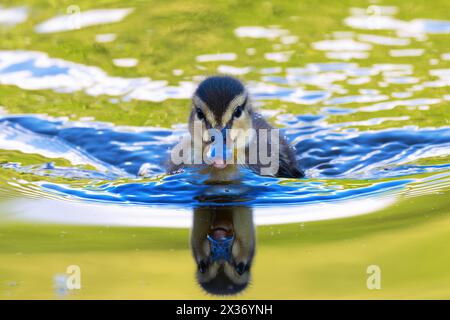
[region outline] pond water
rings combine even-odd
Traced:
[[[156,205],[189,208],[214,204],[214,201],[202,201],[197,198],[206,192],[217,192],[219,197],[228,193],[241,194],[245,199],[239,198],[237,204],[252,205],[256,207],[292,205],[306,203],[331,201],[375,195],[392,191],[401,192],[410,186],[425,187],[430,181],[441,180],[444,187],[450,164],[417,164],[417,160],[447,155],[450,145],[450,128],[407,128],[360,132],[345,128],[355,123],[342,123],[332,126],[325,123],[326,115],[292,115],[278,120],[288,128],[286,134],[296,148],[296,155],[309,180],[282,179],[260,176],[250,172],[244,172],[241,183],[222,186],[211,186],[205,183],[208,177],[191,169],[175,175],[165,175],[164,163],[170,157],[169,151],[185,130],[174,130],[135,128],[119,128],[105,124],[73,123],[34,116],[6,116],[0,119],[1,134],[0,146],[5,149],[14,148],[55,158],[66,158],[76,165],[89,165],[96,168],[92,170],[57,166],[51,163],[26,166],[16,163],[4,163],[2,167],[43,177],[36,182],[26,183],[22,187],[38,187],[47,192],[70,198],[135,205]],[[64,183],[47,182],[46,177],[64,178]],[[141,167],[145,169],[146,178],[138,178]],[[381,118],[370,120],[376,122],[386,120]],[[85,186],[80,186],[79,179],[84,182]]]
[[[230,218],[237,233],[247,235],[252,249],[247,258],[251,263],[255,247],[254,234],[246,225],[261,226],[262,249],[268,234],[274,236],[274,225],[281,225],[277,232],[283,234],[273,249],[278,253],[293,245],[299,257],[308,256],[315,246],[322,256],[333,249],[346,250],[341,241],[352,241],[364,235],[383,238],[374,241],[389,246],[390,240],[375,231],[395,230],[399,225],[414,225],[418,218],[409,208],[416,201],[433,201],[441,217],[448,213],[448,193],[450,181],[449,51],[450,21],[422,16],[411,19],[397,17],[401,12],[396,6],[342,7],[344,18],[336,23],[341,26],[324,37],[303,41],[303,34],[278,25],[256,26],[239,25],[228,30],[234,42],[244,46],[246,57],[261,55],[254,65],[240,62],[242,55],[230,51],[230,47],[217,48],[216,52],[197,52],[193,60],[197,74],[184,76],[184,65],[178,65],[169,79],[132,74],[143,61],[126,51],[109,62],[128,71],[115,73],[93,64],[53,56],[42,49],[0,47],[0,85],[25,93],[46,92],[52,97],[82,97],[88,101],[101,97],[111,105],[153,103],[168,108],[180,101],[188,111],[191,96],[197,85],[211,70],[204,66],[212,63],[216,72],[240,76],[248,87],[252,102],[270,122],[281,128],[288,141],[295,147],[297,160],[307,176],[303,179],[284,179],[265,177],[243,170],[240,182],[208,185],[206,177],[192,168],[171,176],[166,174],[165,165],[171,149],[187,131],[186,122],[168,119],[163,125],[139,125],[79,114],[75,117],[60,115],[58,111],[35,112],[8,104],[19,104],[2,97],[0,118],[0,177],[5,207],[3,232],[23,246],[5,244],[4,250],[42,252],[26,241],[31,225],[41,225],[43,230],[70,229],[78,235],[69,246],[79,254],[94,250],[82,241],[85,225],[94,226],[180,228],[196,227],[205,211]],[[133,9],[88,10],[77,17],[80,29],[133,19]],[[76,32],[68,24],[70,14],[57,16],[34,26],[36,33]],[[0,8],[0,23],[23,23],[33,7]],[[95,38],[103,45],[120,41],[117,30],[102,27]],[[303,231],[304,222],[322,221],[325,225],[313,225],[305,239],[298,242],[298,231],[292,231],[292,226]],[[291,286],[286,282],[285,298],[303,296],[295,288],[314,288],[317,284]],[[39,297],[37,288],[18,292],[8,287],[8,294]],[[375,257],[365,252],[364,261],[354,262],[349,271],[364,266]],[[260,267],[257,281],[270,284],[268,270]],[[297,60],[296,53],[307,50],[312,58],[308,63]],[[308,265],[311,269],[326,267],[316,255]],[[343,236],[335,227],[343,217],[349,218],[342,226],[349,236]],[[165,247],[157,244],[148,251],[155,259]],[[342,285],[334,284],[329,294],[342,297]],[[347,253],[356,252],[373,239],[365,238]],[[197,240],[191,235],[192,252],[198,264]],[[328,297],[326,286],[319,283],[317,297]],[[368,215],[379,212],[373,220],[351,220],[360,215]],[[264,298],[263,289],[251,288],[249,293]],[[61,251],[46,243],[45,255]],[[17,18],[3,19],[4,9],[15,13]],[[261,41],[270,43],[269,50],[258,52]],[[117,248],[133,247],[132,240],[126,239]],[[36,253],[36,262],[43,266],[50,263]],[[405,236],[391,240],[399,245],[408,237],[408,229]],[[401,297],[401,292],[388,292],[387,297]],[[180,262],[194,265],[185,254]],[[162,291],[172,292],[173,285],[168,283]],[[17,277],[32,277],[23,269]],[[195,284],[183,284],[187,294]],[[217,293],[217,289],[202,285],[206,291]],[[361,288],[354,291],[355,296],[365,296]],[[339,265],[340,257],[332,255],[333,263]],[[379,261],[394,261],[388,256],[381,256]],[[409,258],[410,264],[418,260],[419,254]],[[90,258],[78,256],[86,266]],[[241,222],[235,215],[240,209],[243,217]],[[159,270],[167,270],[167,265],[160,262]],[[410,288],[403,281],[397,288]],[[186,250],[183,245],[173,244],[180,250]],[[431,211],[422,213],[425,218],[432,215]],[[379,227],[379,221],[385,221],[385,228]],[[197,281],[203,281],[197,270]],[[211,228],[218,222],[211,221]],[[448,272],[441,277],[448,279]]]

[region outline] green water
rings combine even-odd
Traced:
[[[165,80],[174,85],[199,75],[215,74],[220,65],[255,68],[241,77],[246,81],[260,80],[260,69],[280,66],[285,69],[328,60],[325,52],[313,49],[314,42],[332,38],[334,32],[349,32],[397,37],[392,30],[356,30],[343,23],[351,7],[367,8],[371,3],[367,1],[207,1],[76,1],[80,9],[133,7],[135,11],[120,22],[49,34],[38,34],[33,30],[36,24],[66,11],[71,1],[28,1],[3,1],[4,6],[27,5],[31,12],[27,20],[17,26],[0,28],[0,50],[40,50],[52,57],[102,68],[111,75],[122,77],[148,77]],[[450,241],[450,188],[447,184],[416,190],[411,186],[397,197],[394,204],[366,215],[349,218],[258,227],[255,259],[250,287],[235,298],[339,299],[352,298],[450,298],[450,256],[448,248]],[[179,298],[208,299],[213,297],[203,292],[194,279],[195,268],[189,245],[189,230],[173,228],[64,225],[12,219],[10,202],[49,197],[40,190],[31,191],[20,187],[23,182],[42,181],[41,176],[0,168],[0,299],[111,298]],[[1,112],[12,114],[42,114],[76,120],[88,118],[120,125],[169,127],[186,121],[189,110],[189,99],[170,99],[160,102],[132,100],[113,103],[107,95],[93,97],[81,91],[69,94],[58,93],[51,90],[24,90],[15,86],[0,85]],[[356,112],[327,118],[328,123],[354,123],[353,128],[361,131],[414,126],[420,128],[449,126],[450,110],[448,100],[441,98],[450,93],[446,85],[415,90],[413,98],[434,98],[442,100],[425,109],[403,106],[372,112]],[[449,34],[427,34],[427,40],[413,40],[405,47],[390,47],[374,44],[369,57],[350,61],[369,68],[376,63],[408,64],[414,67],[414,76],[422,82],[430,78],[429,69],[450,69],[450,60],[441,57],[450,51]],[[408,21],[419,18],[449,20],[450,5],[448,1],[377,1],[377,5],[397,6],[396,18]],[[238,38],[232,32],[239,26],[277,26],[298,37],[298,42],[279,48],[274,40]],[[406,91],[415,84],[379,84],[385,80],[380,76],[372,76],[368,82],[356,85],[340,82],[348,95],[360,94],[360,89],[376,89],[383,95]],[[76,264],[82,269],[82,289],[73,291],[62,297],[55,292],[55,275],[64,273],[68,265]],[[72,166],[66,159],[50,159],[40,155],[0,149],[0,163],[18,162],[24,165],[37,165],[52,161],[61,166]],[[271,100],[262,102],[260,108],[295,114],[319,114],[317,106]],[[369,290],[366,285],[369,265],[379,265],[381,273],[381,290]],[[197,55],[236,52],[238,60],[201,63],[196,61]],[[267,61],[262,52],[293,51],[288,62]],[[417,164],[449,164],[450,157],[449,153],[415,160]],[[388,54],[390,49],[425,49],[421,56],[393,57]],[[133,57],[139,60],[137,67],[121,68],[111,63],[115,57]],[[109,43],[95,43],[95,35],[114,32],[118,39]],[[361,124],[374,118],[391,118],[387,121]],[[358,108],[365,104],[350,102],[345,108]],[[338,182],[351,188],[356,181]],[[248,55],[247,48],[254,48],[256,55]],[[183,70],[183,75],[173,75],[177,69]],[[71,183],[83,185],[86,181],[80,180]],[[316,90],[315,86],[307,85],[306,89]],[[398,117],[408,117],[407,123]],[[63,179],[47,178],[57,182]]]

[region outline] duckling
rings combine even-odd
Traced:
[[[232,76],[211,76],[200,83],[192,98],[192,108],[190,113],[188,126],[191,140],[187,140],[172,151],[172,156],[168,172],[173,173],[185,167],[194,166],[200,166],[205,173],[209,173],[212,180],[233,180],[237,178],[240,167],[246,167],[259,174],[278,177],[291,178],[300,178],[305,176],[296,160],[294,150],[283,137],[279,135],[278,129],[271,126],[253,107],[248,92],[242,82]],[[173,153],[178,153],[182,150],[184,163],[175,163]],[[200,155],[200,162],[195,159]],[[275,160],[275,165],[268,160]]]

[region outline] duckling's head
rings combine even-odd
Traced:
[[[189,120],[189,129],[195,140],[194,128],[201,128],[201,133],[196,136],[202,140],[202,148],[207,153],[212,151],[214,158],[214,152],[213,145],[219,143],[223,143],[223,157],[215,157],[211,164],[217,168],[223,168],[226,166],[225,162],[227,146],[232,142],[234,148],[242,149],[248,143],[252,126],[252,110],[247,91],[244,86],[238,79],[228,76],[212,76],[200,83],[193,96],[192,103],[192,108]],[[217,137],[222,141],[217,141]]]

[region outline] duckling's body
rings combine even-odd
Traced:
[[[192,108],[189,119],[189,130],[191,139],[184,140],[183,152],[190,152],[189,163],[175,163],[172,156],[168,172],[173,173],[184,167],[200,167],[202,171],[209,174],[212,180],[234,180],[239,176],[239,167],[246,167],[259,174],[289,178],[300,178],[304,176],[295,158],[294,150],[279,133],[277,128],[272,127],[262,116],[253,109],[247,92],[240,80],[227,76],[216,76],[208,78],[201,83],[194,94]],[[195,154],[200,155],[201,161],[195,161]]]
[[[291,146],[289,144],[284,137],[280,136],[279,139],[279,165],[278,170],[274,176],[288,178],[300,178],[304,177],[304,173],[299,167],[294,153],[295,149]],[[256,130],[261,129],[266,129],[270,132],[273,128],[259,113],[254,112],[252,115],[252,125]],[[257,172],[261,167],[261,163],[256,165],[248,165],[253,171]]]

